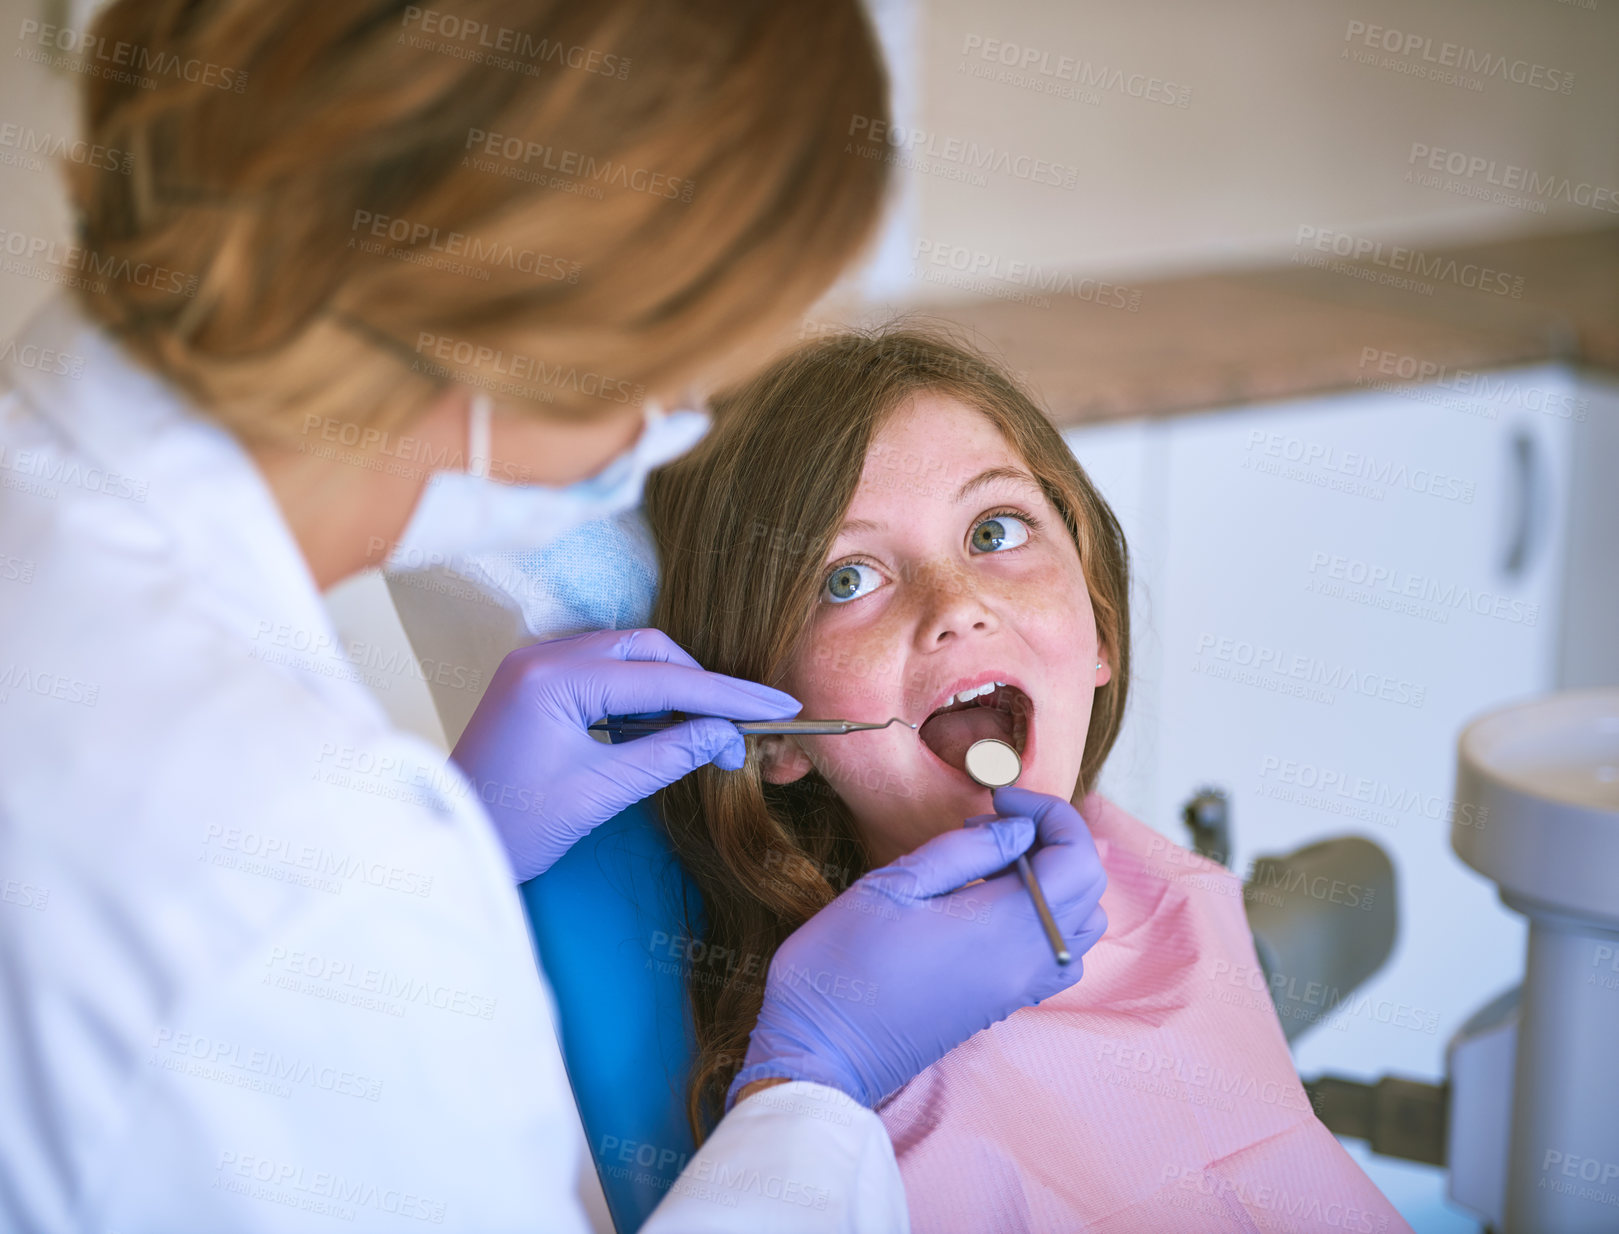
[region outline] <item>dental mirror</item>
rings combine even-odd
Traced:
[[[1005,787],[1015,783],[1021,773],[1021,760],[1016,750],[1006,742],[995,738],[984,738],[973,743],[965,754],[965,769],[972,779],[987,788]]]
[[[978,784],[991,789],[1009,786],[1021,775],[1021,758],[1012,746],[1000,739],[986,738],[974,742],[965,753],[965,770]],[[1058,964],[1065,965],[1071,961],[1071,955],[1051,912],[1041,887],[1025,855],[1018,855],[1016,866],[1030,894],[1043,930]]]

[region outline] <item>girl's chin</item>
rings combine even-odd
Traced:
[[[995,814],[991,789],[980,786],[964,774],[939,763],[918,770],[923,786],[903,818],[890,811],[895,803],[866,800],[861,805],[876,812],[874,822],[857,816],[857,827],[866,839],[874,865],[884,865],[917,848],[938,835],[960,828],[968,818]],[[1016,786],[1070,801],[1077,779],[1077,770],[1068,776],[1066,788],[1060,781],[1065,773],[1051,774],[1047,768],[1026,767]]]

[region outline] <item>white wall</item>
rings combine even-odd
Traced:
[[[0,0],[0,55],[6,68],[0,74],[0,254],[8,253],[15,234],[61,241],[72,235],[60,170],[47,158],[26,155],[24,133],[59,135],[76,131],[78,78],[53,72],[13,52],[28,46],[17,36],[24,19],[43,20],[47,6],[38,0]],[[9,341],[38,305],[52,293],[54,285],[0,268],[0,346]]]
[[[894,56],[900,120],[932,137],[908,153],[928,170],[899,168],[894,221],[865,292],[887,301],[933,301],[961,294],[917,278],[916,242],[959,246],[990,257],[1099,275],[1140,277],[1288,257],[1300,226],[1329,226],[1375,237],[1424,243],[1619,224],[1619,213],[1526,193],[1520,206],[1497,204],[1408,180],[1415,143],[1495,163],[1499,179],[1510,165],[1578,191],[1619,189],[1619,5],[1612,0],[1437,0],[1417,7],[1394,0],[1225,0],[994,0],[872,0]],[[1488,76],[1478,91],[1347,59],[1351,51],[1421,68],[1424,50],[1398,56],[1364,46],[1375,27],[1428,41],[1426,54],[1437,58],[1446,44],[1572,83],[1568,94]],[[75,80],[8,54],[0,83],[0,122],[56,131],[73,124]],[[69,235],[56,173],[0,163],[0,228]],[[983,171],[981,184],[950,178],[969,169],[950,143],[1012,158],[1042,159],[1074,178],[1072,189],[1034,182],[1011,171]],[[1090,97],[1064,98],[966,71],[1000,72],[997,43],[1036,59],[1027,76]],[[0,339],[9,336],[50,285],[6,278],[0,304]],[[22,23],[61,6],[43,0],[0,0],[0,51]],[[1173,86],[1184,107],[1130,97],[1128,89],[1155,79]],[[1064,58],[1112,86],[1088,87],[1037,70],[1061,70]],[[1454,178],[1453,188],[1491,190],[1486,171]]]
[[[1442,0],[1417,6],[1390,0],[1234,0],[1216,5],[1202,0],[926,0],[914,6],[905,124],[931,136],[902,148],[926,169],[900,168],[913,261],[917,239],[962,247],[994,258],[1110,276],[1181,272],[1288,257],[1300,225],[1343,228],[1369,237],[1429,243],[1619,224],[1619,202],[1607,197],[1605,210],[1559,201],[1557,187],[1514,206],[1479,200],[1461,190],[1491,191],[1487,169],[1461,175],[1450,189],[1408,181],[1414,144],[1495,162],[1498,179],[1510,164],[1545,179],[1569,177],[1569,193],[1619,192],[1619,7],[1611,0],[1520,0],[1514,3]],[[1349,59],[1356,51],[1405,67],[1425,67],[1423,47],[1398,56],[1365,46],[1374,27],[1422,40],[1432,59],[1471,53],[1571,87],[1567,94],[1488,75],[1476,90]],[[966,168],[950,142],[1059,164],[1073,188],[1039,183],[1010,171],[984,171],[979,184],[950,177]],[[999,72],[1003,64],[982,57],[999,42],[1038,62],[1030,78],[1090,95],[1067,99],[969,71]],[[882,285],[890,299],[936,300],[958,294],[905,277],[891,262]],[[1065,56],[1114,88],[1087,88],[1037,70],[1040,58],[1054,74]],[[1169,83],[1185,107],[1129,97],[1131,79]]]

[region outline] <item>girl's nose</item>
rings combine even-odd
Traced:
[[[958,568],[943,568],[933,572],[916,587],[921,602],[917,630],[918,650],[934,650],[956,638],[992,633],[999,628],[999,618],[970,574]]]

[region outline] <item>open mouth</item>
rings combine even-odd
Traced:
[[[920,727],[918,735],[924,744],[944,762],[965,772],[967,750],[974,742],[987,738],[996,738],[1011,744],[1021,756],[1025,750],[1033,702],[1021,688],[1004,682],[988,682],[960,692],[930,714]]]

